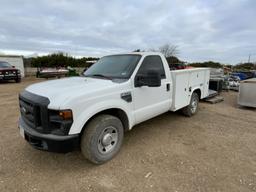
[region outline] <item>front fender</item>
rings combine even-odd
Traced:
[[[75,115],[73,123],[69,132],[69,134],[74,134],[81,133],[82,130],[84,126],[92,117],[101,112],[108,109],[112,109],[115,108],[123,110],[126,114],[128,118],[129,124],[129,130],[134,124],[134,118],[132,114],[131,106],[128,105],[121,101],[117,100],[108,100],[100,102],[99,102],[87,108],[78,115],[77,118]]]

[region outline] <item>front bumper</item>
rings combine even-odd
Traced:
[[[19,75],[0,75],[0,80],[16,80],[21,78],[21,75],[17,74]]]
[[[65,136],[61,136],[50,134],[46,134],[40,133],[31,128],[24,122],[22,118],[20,118],[18,127],[19,127],[21,133],[23,134],[23,129],[24,131],[24,135],[23,135],[26,141],[31,144],[34,148],[47,151],[65,153],[72,151],[78,148],[79,147],[80,139],[79,134],[69,135]]]

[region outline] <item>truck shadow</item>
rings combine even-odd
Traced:
[[[185,117],[178,112],[168,112],[159,116],[146,121],[142,123],[137,125],[130,131],[125,132],[123,144],[119,153],[116,157],[110,161],[100,166],[96,166],[84,158],[80,152],[80,150],[64,154],[62,153],[55,153],[44,151],[37,150],[33,148],[27,144],[24,148],[24,154],[28,161],[31,162],[35,169],[38,169],[42,171],[57,170],[65,170],[64,172],[71,172],[84,170],[97,169],[96,167],[109,166],[113,164],[122,164],[126,161],[128,161],[127,155],[132,155],[141,143],[143,143],[145,139],[149,139],[153,137],[157,138],[159,134],[171,132],[175,134],[180,127],[172,126],[185,119],[190,119]]]
[[[242,110],[245,110],[252,111],[256,112],[256,108],[252,107],[249,107],[237,105],[237,109],[238,108]]]
[[[18,84],[14,81],[6,81],[2,80],[1,82],[0,80],[0,85],[3,84]]]

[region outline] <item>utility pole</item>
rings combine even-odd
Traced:
[[[248,59],[248,63],[250,63],[251,61],[251,57],[252,55],[256,55],[256,54],[251,54],[250,52]],[[254,70],[256,70],[256,62],[253,62],[251,63],[254,63]]]
[[[249,54],[248,61],[249,64],[250,62],[250,60],[251,54]]]

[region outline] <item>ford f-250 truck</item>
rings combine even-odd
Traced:
[[[118,152],[121,147],[125,131],[130,130],[137,124],[161,114],[170,111],[176,111],[181,109],[186,116],[191,116],[197,113],[199,99],[205,98],[208,94],[209,78],[209,70],[200,68],[171,71],[165,58],[162,54],[158,53],[134,52],[135,53],[112,55],[103,57],[86,71],[83,76],[56,80],[52,80],[31,85],[19,94],[20,113],[19,124],[20,134],[33,146],[39,149],[58,152],[67,152],[80,147],[82,154],[93,163],[98,164],[104,163],[114,157]]]

